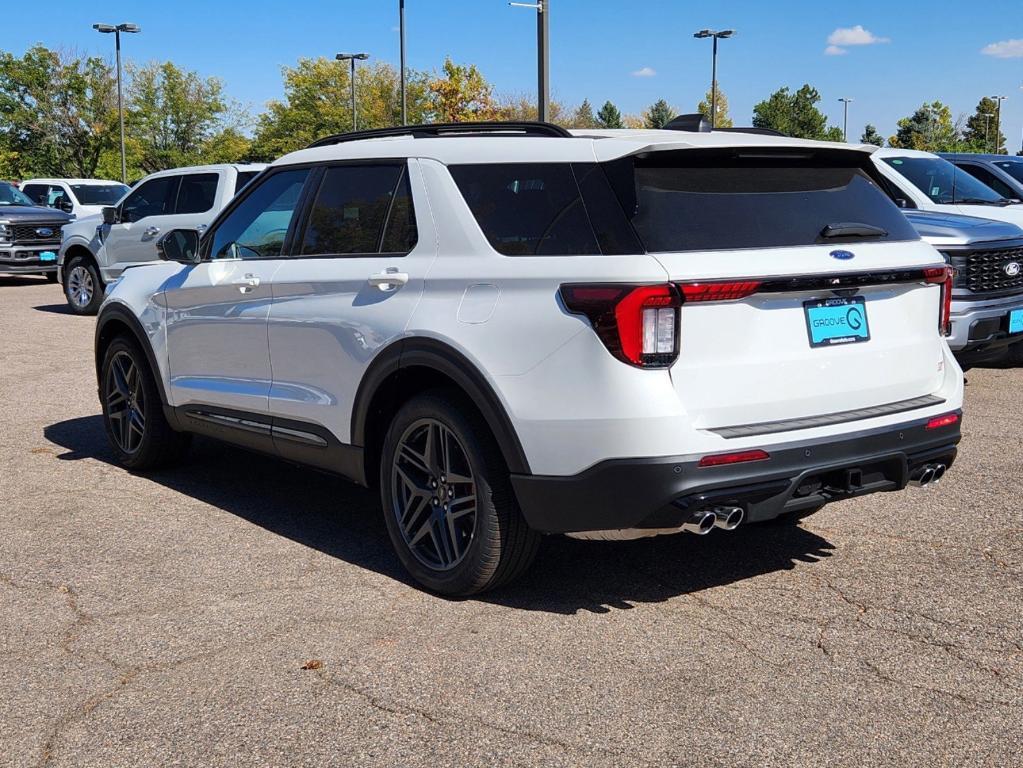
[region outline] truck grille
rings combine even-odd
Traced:
[[[64,222],[34,222],[30,224],[14,224],[10,225],[15,243],[20,244],[34,243],[49,244],[59,244],[61,240],[61,230]],[[45,234],[45,230],[50,230],[50,235]],[[41,229],[44,234],[39,234]]]
[[[956,251],[948,253],[955,270],[954,286],[979,294],[987,294],[1005,292],[1023,289],[1023,247],[969,251]]]

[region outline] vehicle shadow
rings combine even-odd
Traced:
[[[23,275],[0,274],[0,287],[18,286],[27,285],[35,285],[37,286],[50,284],[43,275]]]
[[[796,562],[816,562],[831,555],[832,545],[820,536],[794,525],[757,525],[731,532],[715,531],[703,538],[686,534],[623,542],[588,542],[559,537],[545,538],[539,557],[525,577],[501,589],[472,599],[519,609],[569,615],[582,611],[599,613],[632,608],[635,603],[653,603],[793,567]],[[179,467],[146,474],[147,479],[217,507],[276,534],[329,555],[411,585],[391,549],[375,493],[335,477],[204,439],[195,439],[189,461]],[[60,422],[44,428],[45,438],[67,450],[57,458],[65,460],[92,459],[114,463],[99,414]]]
[[[79,315],[72,311],[70,307],[65,303],[61,304],[40,305],[32,307],[36,311],[55,314],[73,316],[78,317]]]

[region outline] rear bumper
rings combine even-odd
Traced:
[[[671,528],[683,524],[696,509],[720,505],[743,506],[747,520],[754,522],[848,498],[881,491],[894,491],[906,488],[913,470],[928,462],[953,463],[961,436],[961,418],[954,425],[926,430],[927,418],[884,428],[836,437],[788,444],[778,451],[766,446],[771,458],[760,461],[712,467],[697,467],[699,456],[688,456],[608,460],[574,476],[512,475],[512,483],[528,525],[546,534],[636,528]]]

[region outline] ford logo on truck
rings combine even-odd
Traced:
[[[43,238],[51,237],[53,234],[53,229],[45,227],[40,227],[35,230],[35,234],[40,237]]]
[[[851,260],[856,255],[849,251],[843,250],[834,250],[830,252],[830,257],[840,260]]]
[[[1012,261],[1006,264],[1003,268],[1006,275],[1010,277],[1015,277],[1019,275],[1021,271],[1021,266],[1019,262]]]

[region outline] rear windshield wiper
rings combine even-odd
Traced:
[[[864,223],[854,222],[841,222],[837,223],[829,224],[822,229],[820,235],[824,238],[859,237],[884,237],[888,235],[888,231],[876,226]]]

